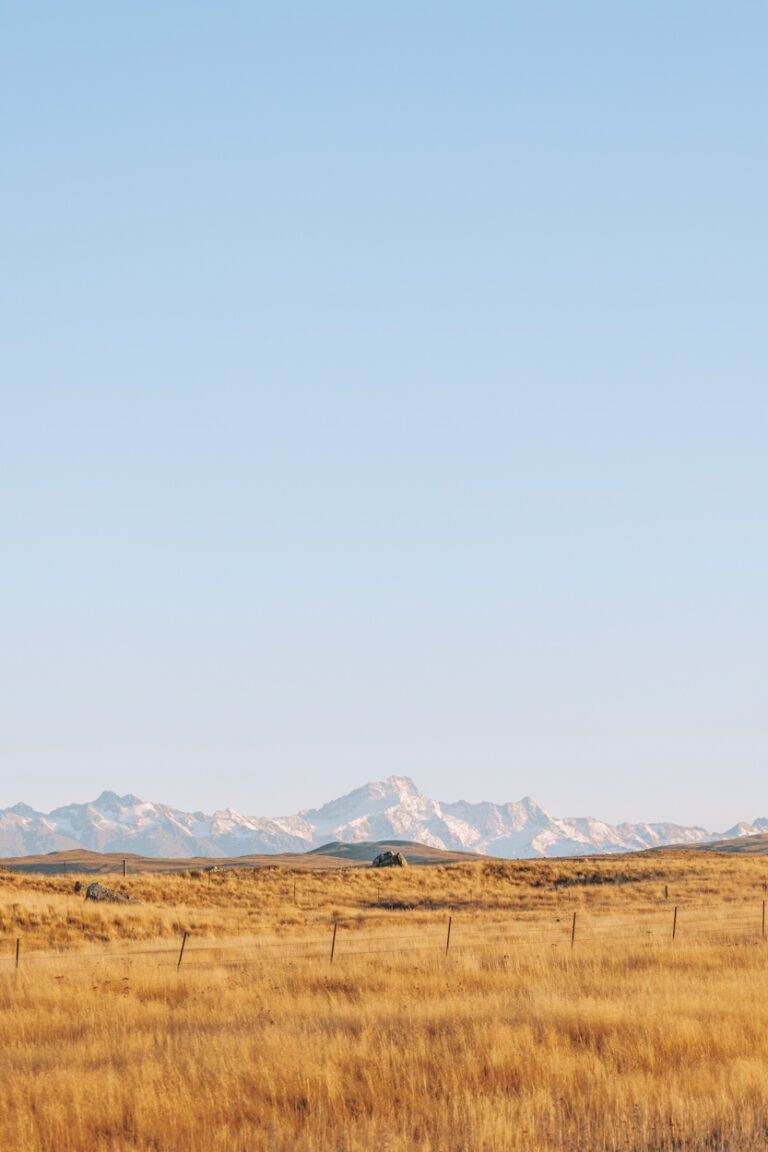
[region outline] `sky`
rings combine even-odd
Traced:
[[[768,632],[767,144],[766,6],[758,3],[435,3],[86,3],[0,2],[0,806],[22,800],[44,809],[114,789],[187,808],[276,815],[325,801],[368,780],[405,773],[436,798],[504,801],[531,794],[555,814],[697,822],[714,829],[768,813]]]

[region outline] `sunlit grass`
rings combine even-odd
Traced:
[[[369,869],[299,876],[281,872],[126,878],[134,905],[88,906],[72,892],[73,878],[0,876],[0,1148],[5,1152],[243,1152],[251,1149],[415,1152],[603,1152],[764,1149],[768,1132],[768,948],[761,935],[764,866],[761,860],[669,855],[644,858],[410,869],[378,876]],[[176,952],[182,929],[193,933],[179,971]],[[334,964],[329,949],[334,917],[340,924]],[[673,905],[680,907],[677,940],[671,944]],[[451,951],[445,956],[447,916],[453,916]],[[14,969],[13,944],[22,938],[21,967]],[[573,910],[578,913],[575,948],[569,947]]]

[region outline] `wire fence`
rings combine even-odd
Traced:
[[[41,963],[82,964],[155,959],[159,966],[194,967],[237,967],[250,964],[298,960],[319,960],[334,964],[359,957],[384,956],[419,953],[447,958],[458,953],[494,951],[506,956],[523,949],[560,949],[574,954],[581,949],[603,945],[663,946],[676,947],[720,943],[733,945],[766,941],[766,899],[752,904],[679,904],[606,911],[593,907],[564,908],[548,914],[533,912],[516,916],[507,924],[483,924],[450,914],[444,924],[383,934],[370,933],[358,927],[360,922],[333,920],[326,935],[277,938],[197,939],[185,931],[178,942],[119,950],[107,946],[81,950],[37,950],[26,946],[22,936],[0,941],[0,965],[18,970]]]

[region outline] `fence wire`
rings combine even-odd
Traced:
[[[744,903],[640,905],[608,914],[595,907],[535,911],[511,918],[508,929],[496,923],[484,929],[473,923],[462,924],[460,916],[451,915],[445,927],[424,929],[403,925],[411,931],[382,934],[368,933],[342,920],[336,921],[328,935],[274,939],[252,937],[223,940],[196,939],[187,932],[180,943],[125,949],[41,950],[27,949],[23,937],[6,938],[4,948],[0,941],[0,965],[20,969],[31,963],[50,962],[75,964],[126,961],[155,957],[159,967],[165,963],[185,968],[221,968],[299,960],[326,960],[336,964],[352,958],[420,953],[447,957],[455,953],[497,951],[506,957],[516,949],[559,948],[575,952],[588,946],[626,944],[645,946],[668,944],[677,947],[718,942],[729,944],[766,940],[766,900],[750,905]]]

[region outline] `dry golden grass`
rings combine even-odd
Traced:
[[[135,905],[89,906],[72,895],[72,878],[0,875],[0,1149],[4,1152],[240,1152],[255,1150],[431,1152],[664,1152],[765,1149],[768,1139],[768,946],[760,934],[767,863],[756,858],[663,855],[586,862],[462,865],[385,873],[357,870],[297,876],[279,869],[252,873],[127,878]],[[182,967],[175,970],[179,931],[192,930]],[[328,963],[332,920],[339,921],[336,959]],[[11,954],[16,936],[22,939],[21,966],[15,973]],[[679,906],[678,940],[671,942],[672,905]],[[451,950],[445,957],[447,915],[453,915]],[[577,913],[576,947],[569,947],[573,911]]]

